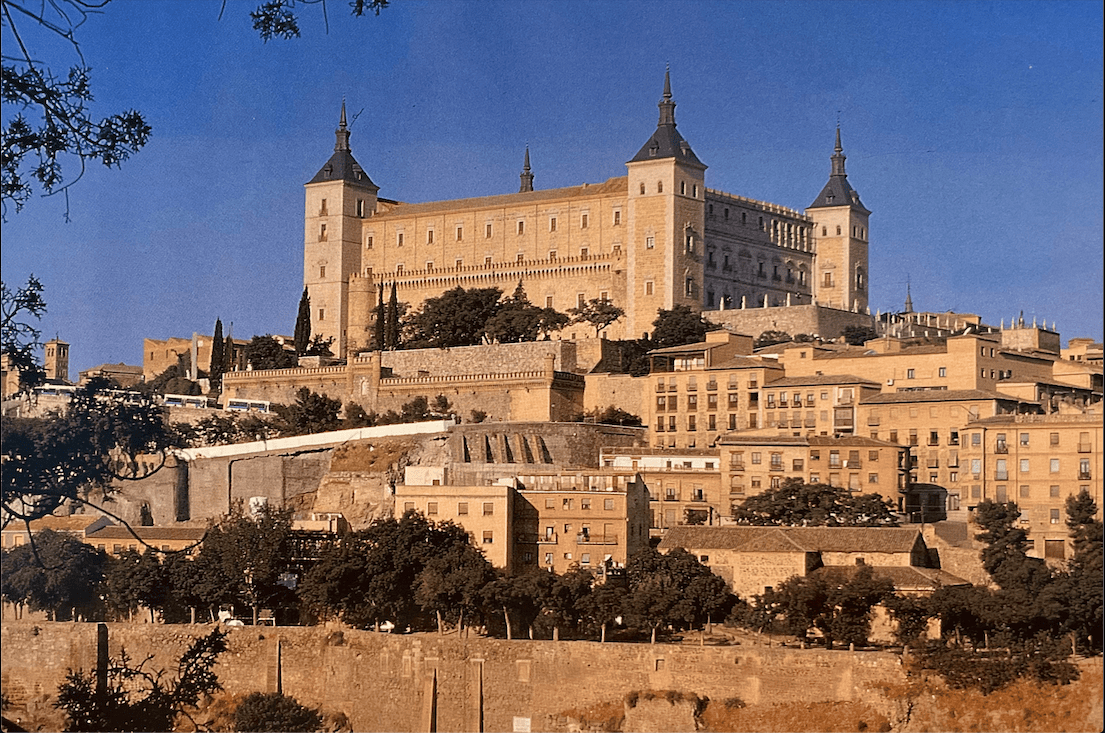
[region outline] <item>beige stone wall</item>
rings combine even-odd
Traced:
[[[749,300],[747,308],[742,309],[738,300],[734,307],[723,310],[706,310],[703,315],[710,322],[725,326],[733,331],[757,336],[769,330],[783,331],[793,336],[800,334],[813,334],[825,339],[834,339],[842,336],[846,327],[874,327],[874,321],[871,314],[838,309],[816,304],[762,308],[762,300],[755,301]]]
[[[178,354],[190,354],[192,338],[171,337],[167,339],[155,339],[147,338],[143,340],[143,377],[147,382],[159,375],[171,366],[175,366],[178,362]],[[199,335],[197,346],[198,368],[206,372],[210,366],[213,336]]]

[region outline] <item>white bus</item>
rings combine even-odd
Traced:
[[[225,405],[224,410],[229,411],[245,412],[250,411],[255,412],[266,413],[270,413],[270,402],[262,400],[254,400],[236,398],[227,400]]]

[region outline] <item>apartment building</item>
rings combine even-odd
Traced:
[[[966,437],[963,454],[964,479],[970,495],[964,497],[972,510],[984,498],[1000,502],[1015,501],[1021,511],[1020,525],[1028,531],[1034,556],[1052,560],[1061,560],[1070,556],[1068,529],[1066,525],[1065,501],[1085,489],[1097,503],[1098,517],[1102,517],[1102,406],[1099,402],[1093,407],[1050,414],[1005,414],[969,421],[964,430]]]
[[[892,443],[862,436],[797,436],[765,430],[725,435],[719,441],[720,465],[722,486],[728,488],[730,502],[736,503],[769,489],[781,487],[786,479],[793,478],[809,483],[822,483],[864,493],[877,493],[903,511],[905,506],[905,487],[903,470],[907,448]]]
[[[606,467],[640,472],[649,490],[649,529],[651,537],[658,537],[671,527],[687,524],[694,525],[719,525],[730,513],[728,490],[722,490],[718,448],[673,450],[638,447],[634,448],[603,448],[600,452],[600,463]]]
[[[960,510],[966,476],[960,453],[964,450],[963,430],[969,421],[1021,412],[1038,412],[1039,405],[994,392],[981,390],[926,390],[866,395],[857,407],[859,432],[866,432],[869,437],[904,446],[908,452],[908,491],[904,508],[915,521],[931,521],[955,517]]]
[[[765,385],[761,402],[762,418],[761,423],[766,429],[790,430],[792,435],[805,435],[836,436],[856,433],[856,408],[861,401],[880,392],[880,385],[876,382],[852,375],[812,375],[777,379]]]

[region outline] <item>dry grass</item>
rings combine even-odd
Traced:
[[[415,446],[411,441],[399,440],[382,440],[371,443],[358,443],[339,447],[334,451],[330,471],[335,472],[385,472],[394,465],[400,464],[402,460]]]
[[[701,718],[706,730],[720,732],[778,733],[786,732],[815,731],[829,733],[850,733],[860,731],[891,731],[890,721],[870,706],[854,702],[785,703],[769,705],[759,705],[740,708],[725,705],[723,701],[711,701]]]

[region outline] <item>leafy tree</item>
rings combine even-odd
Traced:
[[[189,591],[202,598],[208,607],[230,604],[242,605],[252,609],[255,624],[259,608],[280,605],[286,600],[287,590],[280,582],[281,576],[288,570],[291,515],[289,511],[275,509],[266,505],[254,516],[243,514],[240,507],[208,529],[200,552],[194,561],[199,583]]]
[[[118,659],[110,660],[107,672],[107,687],[105,691],[97,691],[95,670],[88,673],[69,671],[66,680],[60,685],[55,706],[65,711],[68,731],[173,731],[176,717],[195,705],[201,697],[221,689],[213,668],[219,655],[227,649],[226,632],[216,629],[195,640],[179,659],[175,677],[165,679],[165,670],[151,671],[145,668],[152,656],[135,665],[123,651]]]
[[[310,340],[304,353],[307,356],[319,356],[330,357],[334,356],[331,347],[334,341],[334,337],[325,337],[321,334],[315,334]]]
[[[128,549],[117,558],[113,558],[108,561],[105,576],[104,589],[107,602],[118,611],[130,615],[140,606],[145,606],[148,610],[151,624],[155,621],[155,610],[159,610],[165,606],[169,598],[170,586],[168,576],[157,551],[148,549],[142,554]]]
[[[547,336],[552,332],[558,331],[568,324],[569,317],[551,308],[540,308],[531,304],[520,281],[512,296],[503,300],[494,315],[489,318],[485,325],[485,332],[488,340],[503,343],[514,343],[537,340],[539,336]]]
[[[791,633],[805,637],[810,629],[820,630],[828,649],[837,641],[847,644],[865,645],[870,631],[870,614],[872,607],[893,593],[893,584],[887,579],[876,578],[871,566],[862,566],[853,573],[853,568],[823,568],[813,575],[804,577],[794,576],[763,597],[784,617]]]
[[[463,630],[466,618],[472,624],[476,621],[482,608],[482,592],[484,587],[494,579],[494,570],[481,551],[469,543],[463,529],[454,525],[438,525],[438,531],[459,532],[464,535],[463,540],[459,536],[442,551],[429,558],[424,567],[419,573],[415,585],[415,600],[424,610],[435,614],[439,632],[443,632],[443,623],[455,624],[459,630]]]
[[[386,312],[383,293],[385,287],[381,284],[378,290],[378,303],[375,310],[374,331],[374,349],[381,352],[385,347]]]
[[[181,442],[192,447],[199,447],[232,444],[270,439],[278,436],[280,432],[275,422],[261,417],[255,414],[216,414],[205,417],[193,425],[185,424],[174,424],[175,428],[186,435]]]
[[[868,341],[877,337],[877,332],[873,327],[867,326],[847,326],[843,331],[843,337],[845,342],[850,345],[862,346]]]
[[[624,586],[611,583],[592,586],[591,592],[580,600],[578,609],[582,622],[591,629],[597,628],[599,632],[600,642],[605,642],[608,629],[623,612],[625,605],[627,592]]]
[[[297,317],[295,324],[294,335],[295,352],[297,356],[301,356],[305,354],[310,343],[311,337],[311,322],[310,299],[307,285],[305,286],[299,302]]]
[[[48,530],[35,533],[32,544],[19,546],[3,554],[2,594],[5,599],[16,604],[25,604],[33,611],[45,611],[52,620],[68,620],[76,615],[91,616],[99,613],[99,595],[107,559],[104,553],[69,535]]]
[[[273,408],[283,423],[283,432],[288,435],[300,435],[337,430],[342,426],[338,418],[342,408],[342,402],[314,392],[305,386],[296,390],[296,401],[290,405],[278,405]]]
[[[1103,563],[1102,523],[1097,517],[1097,506],[1086,490],[1082,489],[1078,495],[1069,497],[1066,502],[1067,525],[1073,541],[1074,555],[1062,577],[1063,585],[1062,589],[1068,611],[1067,628],[1074,638],[1077,647],[1080,643],[1086,652],[1100,653],[1102,649],[1103,607],[1102,589]]]
[[[651,348],[655,349],[686,345],[703,341],[707,332],[718,327],[704,320],[700,314],[693,311],[688,305],[679,304],[668,310],[661,309],[653,323],[653,331],[651,341]]]
[[[594,328],[596,339],[608,327],[625,316],[625,311],[612,303],[609,299],[595,298],[589,300],[581,306],[572,308],[568,312],[572,317],[570,324],[586,323]]]
[[[747,497],[742,503],[733,507],[733,516],[738,524],[764,526],[898,526],[889,503],[876,494],[853,494],[845,489],[822,484],[808,484],[793,478],[784,481],[780,488],[768,489],[759,494]]]
[[[565,574],[553,576],[553,582],[545,588],[541,598],[544,615],[553,627],[553,640],[559,640],[560,628],[576,629],[579,625],[587,598],[591,593],[594,577],[590,571],[574,565]]]
[[[1043,560],[1028,557],[1027,552],[1029,544],[1026,531],[1019,526],[1020,512],[1015,502],[1001,503],[985,500],[976,507],[974,518],[981,531],[975,537],[986,545],[981,552],[981,558],[984,569],[1003,590],[1020,592],[1035,597],[1051,580],[1051,574]]]
[[[640,417],[614,406],[609,406],[603,409],[597,408],[586,415],[580,415],[578,421],[593,422],[599,424],[616,425],[637,427],[643,425]]]
[[[3,527],[15,520],[31,520],[52,514],[66,502],[89,503],[93,491],[107,497],[118,490],[113,481],[145,476],[159,469],[178,438],[165,422],[163,410],[148,399],[121,401],[103,393],[105,381],[95,379],[77,390],[64,413],[43,418],[5,418],[0,425],[2,444]],[[160,460],[149,469],[139,456],[160,456]]]
[[[468,534],[461,528],[451,523],[435,524],[415,511],[408,511],[398,520],[393,518],[376,520],[366,529],[346,537],[340,545],[323,552],[318,562],[307,573],[298,588],[299,595],[310,607],[325,616],[336,617],[354,626],[369,626],[391,621],[399,630],[425,623],[426,617],[415,596],[420,574],[433,558],[447,553],[456,546],[469,546]]]
[[[295,698],[278,693],[268,693],[254,692],[247,696],[236,708],[234,716],[234,729],[240,731],[278,731],[311,733],[320,729],[322,722],[320,713],[299,703]]]
[[[46,196],[65,191],[83,175],[87,163],[96,161],[115,168],[145,145],[152,130],[138,111],[130,110],[96,120],[92,109],[91,69],[85,64],[75,32],[88,16],[106,3],[96,0],[59,0],[47,3],[30,3],[19,0],[4,0],[3,7],[6,51],[2,68],[2,95],[5,106],[10,105],[13,111],[4,115],[1,193],[5,222],[12,204],[18,213],[39,186]],[[29,45],[39,30],[58,37],[42,39],[47,49],[59,40],[71,47],[76,63],[60,73],[39,59],[38,52]],[[75,164],[79,169],[75,177],[67,183],[64,169]]]
[[[533,571],[509,576],[500,572],[496,578],[484,586],[482,591],[485,613],[485,618],[489,619],[499,612],[503,614],[507,638],[512,640],[514,628],[522,629],[532,640],[534,623],[542,611],[542,601],[554,581],[553,574],[540,571]],[[518,621],[517,626],[512,622],[512,618]]]
[[[34,276],[30,275],[25,286],[12,290],[6,283],[0,282],[2,322],[0,330],[0,348],[9,361],[10,368],[18,372],[21,389],[32,389],[45,381],[45,373],[37,358],[37,351],[41,346],[39,329],[30,323],[30,319],[39,320],[46,311],[46,304],[42,297],[43,286]],[[5,180],[7,177],[7,164],[5,155]],[[5,148],[7,143],[7,134],[5,130]],[[5,202],[7,196],[5,184]]]
[[[884,599],[884,604],[891,613],[896,623],[894,634],[896,642],[904,646],[914,644],[919,640],[923,640],[928,628],[929,620],[935,615],[929,597],[921,597],[892,595]]]
[[[476,345],[482,342],[487,323],[497,311],[502,291],[497,288],[476,288],[467,290],[459,286],[436,297],[426,299],[421,309],[410,317],[408,324],[412,335],[407,345],[413,348],[429,347],[436,348]]]
[[[732,604],[732,596],[724,580],[715,575],[695,557],[681,548],[662,555],[652,547],[633,555],[627,564],[628,593],[625,602],[626,617],[633,625],[649,630],[654,644],[659,628],[666,626],[692,628],[703,625],[711,618],[723,618],[727,607]]]
[[[280,369],[294,367],[297,363],[294,352],[287,351],[282,344],[271,335],[253,336],[249,344],[245,345],[245,360],[255,370]]]
[[[221,385],[221,379],[226,367],[225,362],[225,351],[223,326],[220,318],[217,318],[215,326],[209,368],[209,375],[213,386]]]
[[[298,38],[300,34],[296,6],[316,4],[322,0],[266,0],[250,13],[254,28],[259,34],[264,42],[274,39],[285,39]],[[350,0],[351,14],[355,17],[362,17],[370,11],[377,15],[389,5],[390,0]],[[325,14],[325,5],[322,10]]]
[[[787,343],[793,341],[792,337],[787,332],[776,330],[769,330],[762,333],[754,340],[754,348],[758,349],[781,343]]]

